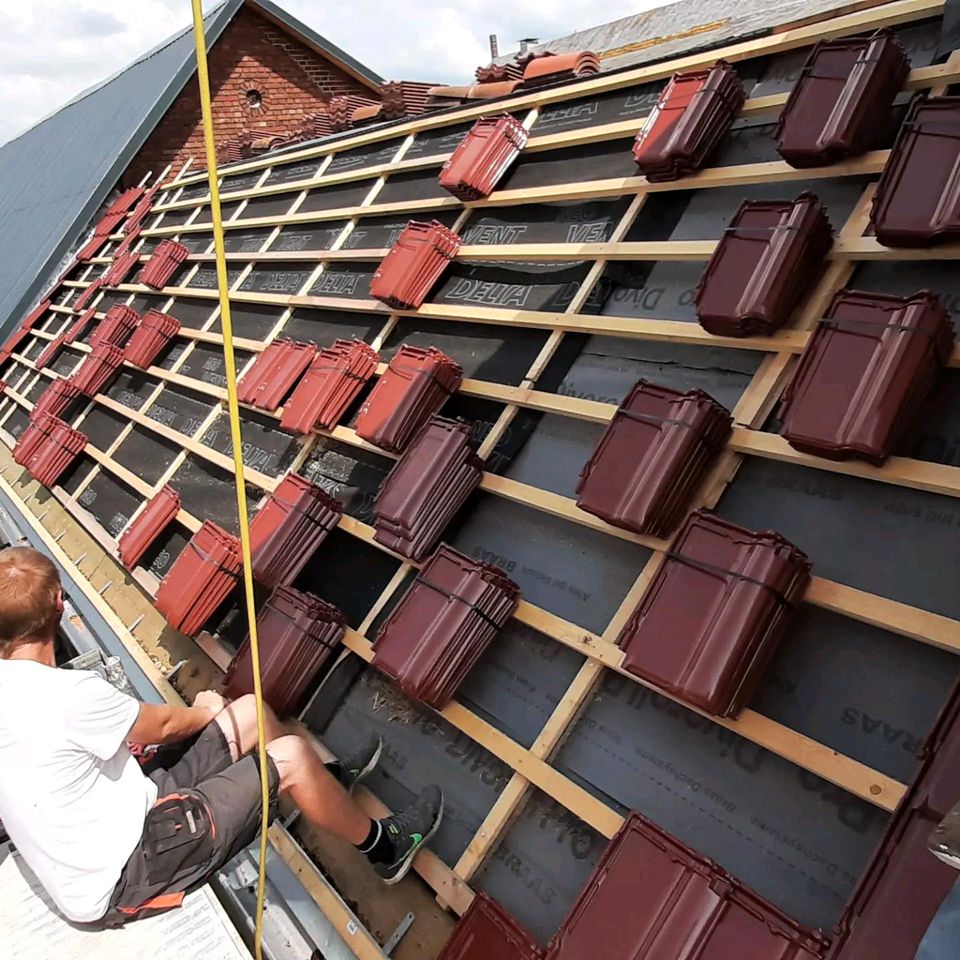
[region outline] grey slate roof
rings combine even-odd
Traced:
[[[811,18],[819,18],[851,6],[851,0],[682,0],[674,3],[532,46],[533,52],[547,50],[557,53],[586,50],[602,54],[629,48],[601,59],[603,71],[639,65],[681,55],[694,50],[734,42],[739,39],[768,32],[772,28]],[[505,62],[513,58],[512,54],[502,56],[495,62]]]
[[[188,27],[147,53],[114,76],[84,92],[16,138],[0,147],[0,332],[5,332],[31,305],[103,203],[124,170],[196,69],[192,27]],[[348,55],[267,0],[255,0],[251,5],[376,84],[381,79]],[[205,16],[208,48],[217,40],[245,0],[227,0]]]

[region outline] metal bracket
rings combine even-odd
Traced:
[[[412,926],[416,915],[412,912],[408,912],[403,918],[382,948],[385,955],[389,957]]]

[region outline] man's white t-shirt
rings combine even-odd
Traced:
[[[146,814],[157,798],[157,786],[142,773],[138,763],[126,747],[126,738],[139,713],[139,701],[120,692],[94,672],[57,669],[29,660],[0,660],[0,819],[21,854],[67,919],[79,922],[95,921],[104,915],[122,869],[140,839]]]

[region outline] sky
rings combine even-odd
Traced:
[[[498,34],[501,52],[513,51],[520,37],[536,37],[545,40],[663,5],[667,0],[509,0],[497,4],[484,0],[343,0],[335,5],[312,0],[278,0],[285,9],[386,78],[464,83],[471,77],[474,67],[489,60],[488,34]],[[86,88],[101,81],[190,22],[190,0],[13,0],[0,4],[0,144],[11,139]]]

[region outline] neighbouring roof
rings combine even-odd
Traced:
[[[85,91],[17,137],[0,147],[0,310],[0,327],[27,307],[107,197],[115,183],[195,71],[195,54],[192,27],[186,27],[111,77]],[[246,3],[373,87],[381,78],[268,0],[247,0]],[[208,48],[216,41],[246,1],[228,0],[208,13],[205,19]]]
[[[602,70],[606,71],[660,60],[704,47],[730,43],[736,40],[769,32],[775,28],[781,30],[792,24],[821,19],[828,15],[873,5],[869,3],[855,4],[848,0],[702,0],[682,0],[674,3],[534,45],[530,49],[535,52],[548,51],[558,53],[590,49],[600,55]],[[512,53],[496,59],[496,63],[509,62],[516,54]]]

